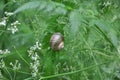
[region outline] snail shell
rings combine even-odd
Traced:
[[[60,49],[64,48],[64,39],[62,34],[60,33],[55,33],[51,36],[50,41],[50,45],[51,49],[56,50],[62,50]]]

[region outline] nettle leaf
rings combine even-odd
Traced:
[[[14,12],[15,14],[20,12],[23,11],[33,9],[41,10],[47,13],[50,12],[54,14],[64,14],[62,15],[66,14],[67,10],[66,11],[65,5],[55,2],[51,1],[46,2],[48,1],[33,1],[31,2],[26,3],[20,7],[16,10]]]
[[[71,12],[69,18],[69,20],[71,28],[71,33],[74,37],[77,32],[78,31],[83,19],[82,18],[81,13],[80,15],[79,11],[75,10]]]
[[[94,21],[94,22],[98,30],[102,33],[103,37],[115,47],[117,48],[118,44],[118,40],[114,30],[110,24],[111,23],[109,23],[105,21],[99,20],[98,20]]]

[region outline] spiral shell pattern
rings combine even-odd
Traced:
[[[60,49],[64,48],[64,39],[62,34],[60,33],[55,33],[51,36],[50,41],[50,45],[51,49],[56,50],[62,50]]]

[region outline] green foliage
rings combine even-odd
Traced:
[[[71,33],[73,36],[72,37],[76,36],[74,35],[77,34],[78,31],[81,23],[82,23],[82,15],[80,15],[80,13],[76,10],[72,12],[71,11],[69,19],[71,28]]]
[[[32,9],[36,9],[41,10],[47,13],[49,13],[53,12],[53,14],[66,14],[66,10],[64,5],[62,4],[50,1],[31,1],[33,2],[29,2],[25,4],[21,7],[19,8],[14,12],[15,14],[22,11],[29,9],[29,10]]]
[[[119,29],[120,31],[120,17],[119,13],[120,9],[117,0],[112,1],[112,0],[73,0],[20,0],[16,1],[12,0],[10,1],[6,0],[6,2],[0,1],[0,40],[0,79],[5,80],[44,80],[102,80],[120,80],[120,68],[119,70],[120,65],[119,60],[120,62],[120,43],[119,45],[120,34]],[[49,42],[51,35],[56,32],[63,33],[65,46],[63,50],[57,51],[53,51],[50,47]],[[13,34],[7,29],[13,27],[10,23],[13,23],[17,20],[22,24],[17,25],[18,31]],[[7,16],[6,25],[1,25],[1,22],[5,19],[1,19]],[[15,14],[8,16],[3,12],[12,12]],[[6,49],[10,50],[9,54]]]

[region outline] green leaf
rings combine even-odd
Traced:
[[[72,37],[73,35],[74,37],[77,32],[78,31],[83,19],[82,18],[81,14],[76,10],[75,10],[71,12],[69,18],[69,22],[70,22]]]
[[[65,5],[55,2],[51,1],[46,2],[48,1],[33,1],[31,2],[26,3],[20,7],[16,10],[15,9],[14,14],[18,13],[22,11],[33,9],[35,9],[43,11],[47,13],[50,12],[54,14],[64,14],[62,15],[66,14],[67,11]]]
[[[118,44],[118,40],[114,30],[110,24],[111,23],[109,23],[105,21],[98,20],[94,21],[94,22],[96,26],[102,34],[105,39],[109,42],[115,47],[117,48]]]
[[[40,1],[34,1],[26,3],[20,7],[16,10],[14,12],[15,14],[22,11],[29,9],[33,9],[39,7],[40,3]]]
[[[114,31],[115,30],[111,30],[109,33],[109,36],[114,46],[117,48],[118,44],[118,39]]]

